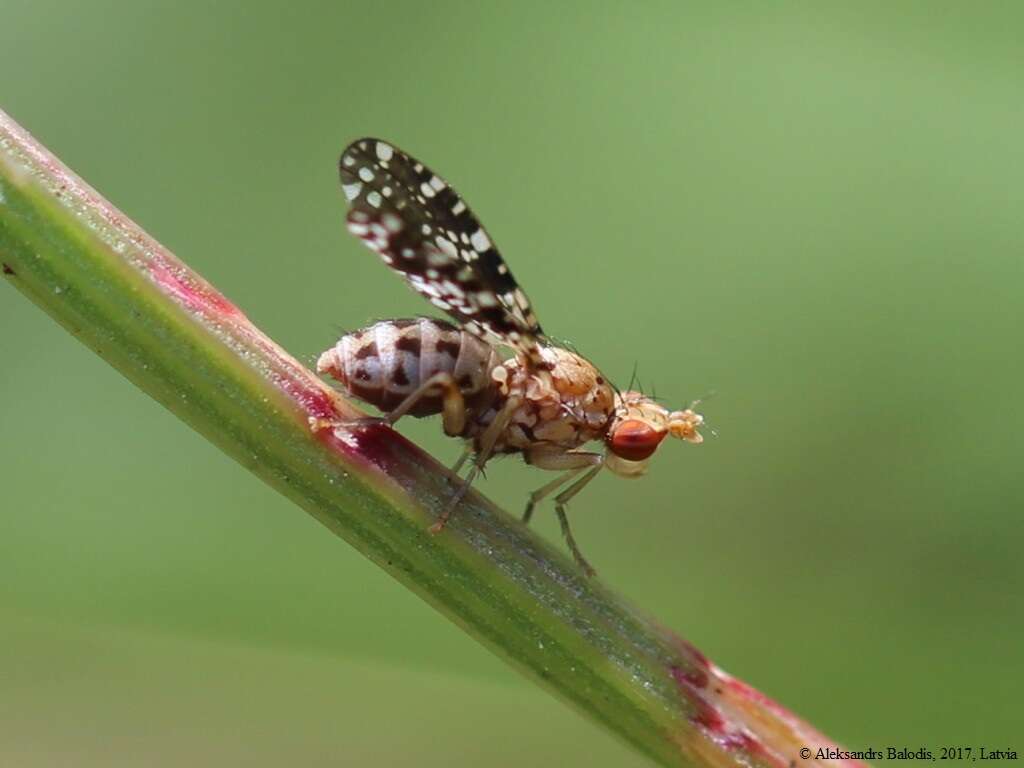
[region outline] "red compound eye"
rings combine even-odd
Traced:
[[[607,443],[611,451],[617,456],[630,461],[642,461],[650,457],[667,434],[666,432],[656,430],[644,421],[636,420],[627,420],[618,424],[608,437]]]

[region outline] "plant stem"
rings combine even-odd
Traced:
[[[4,113],[0,112],[0,258],[6,280],[143,390],[258,476],[296,503],[503,658],[662,765],[804,765],[830,761],[800,760],[800,747],[835,749],[835,744],[773,702],[721,671],[690,645],[632,609],[597,580],[586,579],[567,557],[475,492],[469,494],[443,535],[433,536],[426,530],[452,492],[448,471],[389,428],[311,428],[362,415],[259,330],[234,305],[71,172]]]

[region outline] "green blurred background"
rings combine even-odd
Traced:
[[[309,362],[346,327],[430,310],[344,231],[334,162],[346,141],[367,133],[389,138],[449,178],[482,217],[553,334],[570,340],[622,383],[637,361],[641,380],[677,405],[715,390],[703,411],[720,436],[701,448],[667,445],[641,483],[605,476],[573,506],[576,536],[609,583],[686,635],[724,667],[784,702],[848,746],[1008,746],[1024,751],[1020,730],[1024,606],[1021,364],[1024,132],[1020,5],[956,3],[567,4],[5,2],[0,27],[0,104],[76,171],[208,278],[294,354]],[[523,679],[148,399],[14,291],[1,287],[0,762],[5,765],[642,765],[639,757]],[[544,476],[509,460],[493,469],[483,489],[515,511]],[[431,421],[401,428],[445,461],[459,451]],[[537,527],[558,537],[548,510]]]

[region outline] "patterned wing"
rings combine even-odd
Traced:
[[[405,278],[412,288],[457,320],[468,331],[488,341],[496,341],[524,354],[532,364],[542,365],[538,345],[542,332],[529,302],[481,224],[462,199],[447,183],[424,165],[386,142],[365,137],[352,143],[344,150],[339,163],[341,183],[350,207],[347,219],[348,229],[381,256],[382,261]]]

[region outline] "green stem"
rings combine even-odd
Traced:
[[[6,280],[147,393],[501,656],[662,765],[786,765],[798,759],[801,746],[834,748],[834,744],[774,703],[725,674],[686,643],[633,610],[598,581],[585,578],[567,557],[476,493],[470,493],[444,534],[433,536],[426,529],[452,492],[447,471],[398,434],[382,426],[356,430],[311,428],[359,413],[252,324],[241,311],[61,164],[9,117],[0,112],[0,258]]]

